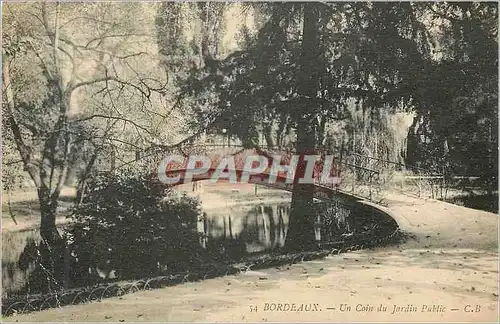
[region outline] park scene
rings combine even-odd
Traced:
[[[13,2],[2,4],[2,322],[75,322],[498,322],[498,3],[491,2]]]

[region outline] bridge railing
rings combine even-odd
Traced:
[[[381,186],[383,182],[380,171],[376,169],[367,167],[350,162],[334,157],[333,166],[334,175],[340,178],[340,183],[323,183],[318,176],[315,184],[327,187],[337,189],[374,201],[380,200]],[[209,155],[213,161],[217,161],[225,157],[232,155],[237,155],[239,152],[257,150],[261,153],[265,153],[268,157],[282,154],[291,155],[296,153],[292,150],[286,150],[274,148],[262,147],[255,149],[246,149],[242,146],[236,145],[229,147],[227,145],[207,144],[199,144],[195,145],[188,145],[185,147],[180,147],[167,151],[163,151],[159,150],[148,157],[149,164],[152,170],[156,169],[163,158],[170,154],[191,155]]]
[[[342,190],[342,191],[373,201],[377,201],[381,199],[380,172],[376,170],[357,165],[338,159],[334,159],[334,167],[336,174],[336,176],[340,178],[340,183],[336,185],[319,183],[322,185]]]
[[[443,173],[410,165],[392,161],[363,155],[355,153],[350,153],[347,158],[358,166],[369,166],[379,172],[378,187],[382,190],[390,189],[399,191],[403,193],[423,197],[438,199],[443,198],[446,194],[447,182]]]
[[[343,152],[343,154],[337,154],[334,159],[334,167],[335,175],[341,179],[341,184],[323,183],[319,180],[316,184],[338,189],[374,201],[380,201],[383,191],[389,189],[396,190],[408,194],[416,195],[420,197],[441,198],[446,195],[446,180],[442,173],[396,162],[360,154]],[[231,146],[216,144],[189,144],[167,151],[158,150],[150,154],[147,158],[152,169],[157,168],[162,159],[168,154],[193,155],[208,155],[216,159],[231,155],[235,155],[242,151],[249,150],[240,145]],[[257,149],[265,152],[270,156],[277,154],[296,154],[293,150],[276,149],[264,146]]]

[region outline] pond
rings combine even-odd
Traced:
[[[284,203],[239,205],[221,209],[213,209],[205,211],[203,220],[198,223],[198,230],[205,234],[205,238],[201,244],[208,249],[229,249],[228,244],[239,242],[241,247],[240,254],[268,251],[283,246],[285,241],[290,209],[290,203]],[[22,253],[27,245],[34,240],[40,241],[39,230],[31,230],[2,233],[2,283],[3,293],[11,294],[21,291],[27,284],[29,275],[35,268],[34,264],[25,259]]]
[[[235,262],[250,254],[262,252],[266,253],[284,246],[287,233],[290,209],[290,202],[270,203],[257,202],[248,204],[243,202],[237,205],[213,208],[205,210],[204,215],[197,224],[197,230],[204,235],[200,243],[208,252],[207,256],[216,261],[231,260]],[[376,243],[378,239],[394,234],[398,227],[397,222],[389,215],[376,210],[366,204],[344,205],[339,202],[318,202],[316,206],[315,232],[318,243],[324,244],[349,244],[353,247],[360,244]],[[24,251],[37,251],[33,247],[40,239],[39,230],[26,230],[28,231],[7,232],[2,234],[2,278],[3,298],[17,294],[38,293],[43,285],[47,278],[43,269],[36,267]],[[114,281],[130,277],[130,273],[124,273],[117,276],[113,268],[96,270],[101,278],[92,277],[89,282],[81,283],[74,282],[75,285],[90,285],[96,283],[95,279],[103,282]],[[83,276],[73,273],[77,281]],[[101,268],[101,264],[95,266]],[[63,287],[53,287],[58,289]]]

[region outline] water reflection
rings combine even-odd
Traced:
[[[40,231],[36,229],[2,233],[2,295],[15,292],[32,293],[38,292],[38,286],[34,283],[30,287],[30,277],[37,268],[34,261],[37,254],[37,247],[41,240]],[[62,233],[62,227],[58,230]]]
[[[203,220],[200,224],[199,230],[205,234],[203,245],[210,249],[215,244],[223,244],[222,242],[244,245],[244,252],[251,253],[274,249],[283,246],[285,240],[290,208],[290,203],[281,203],[283,204],[243,206],[232,207],[223,211],[207,211]]]
[[[203,234],[200,243],[206,250],[210,260],[231,261],[239,261],[249,253],[268,252],[283,247],[286,237],[290,211],[290,203],[275,203],[273,204],[261,204],[241,205],[214,210],[207,210],[197,225],[197,230]],[[29,287],[29,277],[36,268],[28,254],[37,252],[29,246],[36,247],[35,242],[41,241],[38,229],[30,231],[8,232],[2,236],[3,243],[2,266],[2,285],[4,293],[22,293],[35,292],[36,286]],[[323,204],[316,204],[319,212],[315,224],[316,240],[326,240],[335,241],[339,236],[349,230],[348,214],[343,213],[347,211],[337,205]]]
[[[290,211],[290,202],[289,203],[261,204],[241,205],[215,210],[207,210],[197,226],[197,230],[203,234],[200,243],[206,250],[201,255],[211,261],[238,261],[250,253],[267,252],[282,247],[285,243]],[[344,240],[348,242],[353,241],[356,235],[366,240],[368,235],[372,237],[383,237],[397,229],[397,222],[390,216],[375,212],[367,206],[360,205],[354,209],[339,203],[326,202],[316,204],[318,215],[315,224],[316,239],[324,243],[337,243]],[[29,231],[7,232],[2,234],[2,286],[4,295],[15,293],[22,294],[39,292],[41,288],[36,284],[47,277],[43,274],[35,271],[41,267],[35,267],[32,256],[36,253],[36,242],[41,241],[38,229]],[[92,283],[79,281],[83,276],[76,272],[72,273],[74,282],[68,282],[73,285],[86,285]],[[116,271],[100,265],[95,265],[102,270]],[[105,278],[100,274],[102,280],[119,278]],[[68,266],[65,270],[75,270]],[[98,262],[106,263],[105,259]]]

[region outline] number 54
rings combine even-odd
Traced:
[[[250,305],[249,308],[250,308],[250,312],[257,312],[257,306],[254,305]]]

